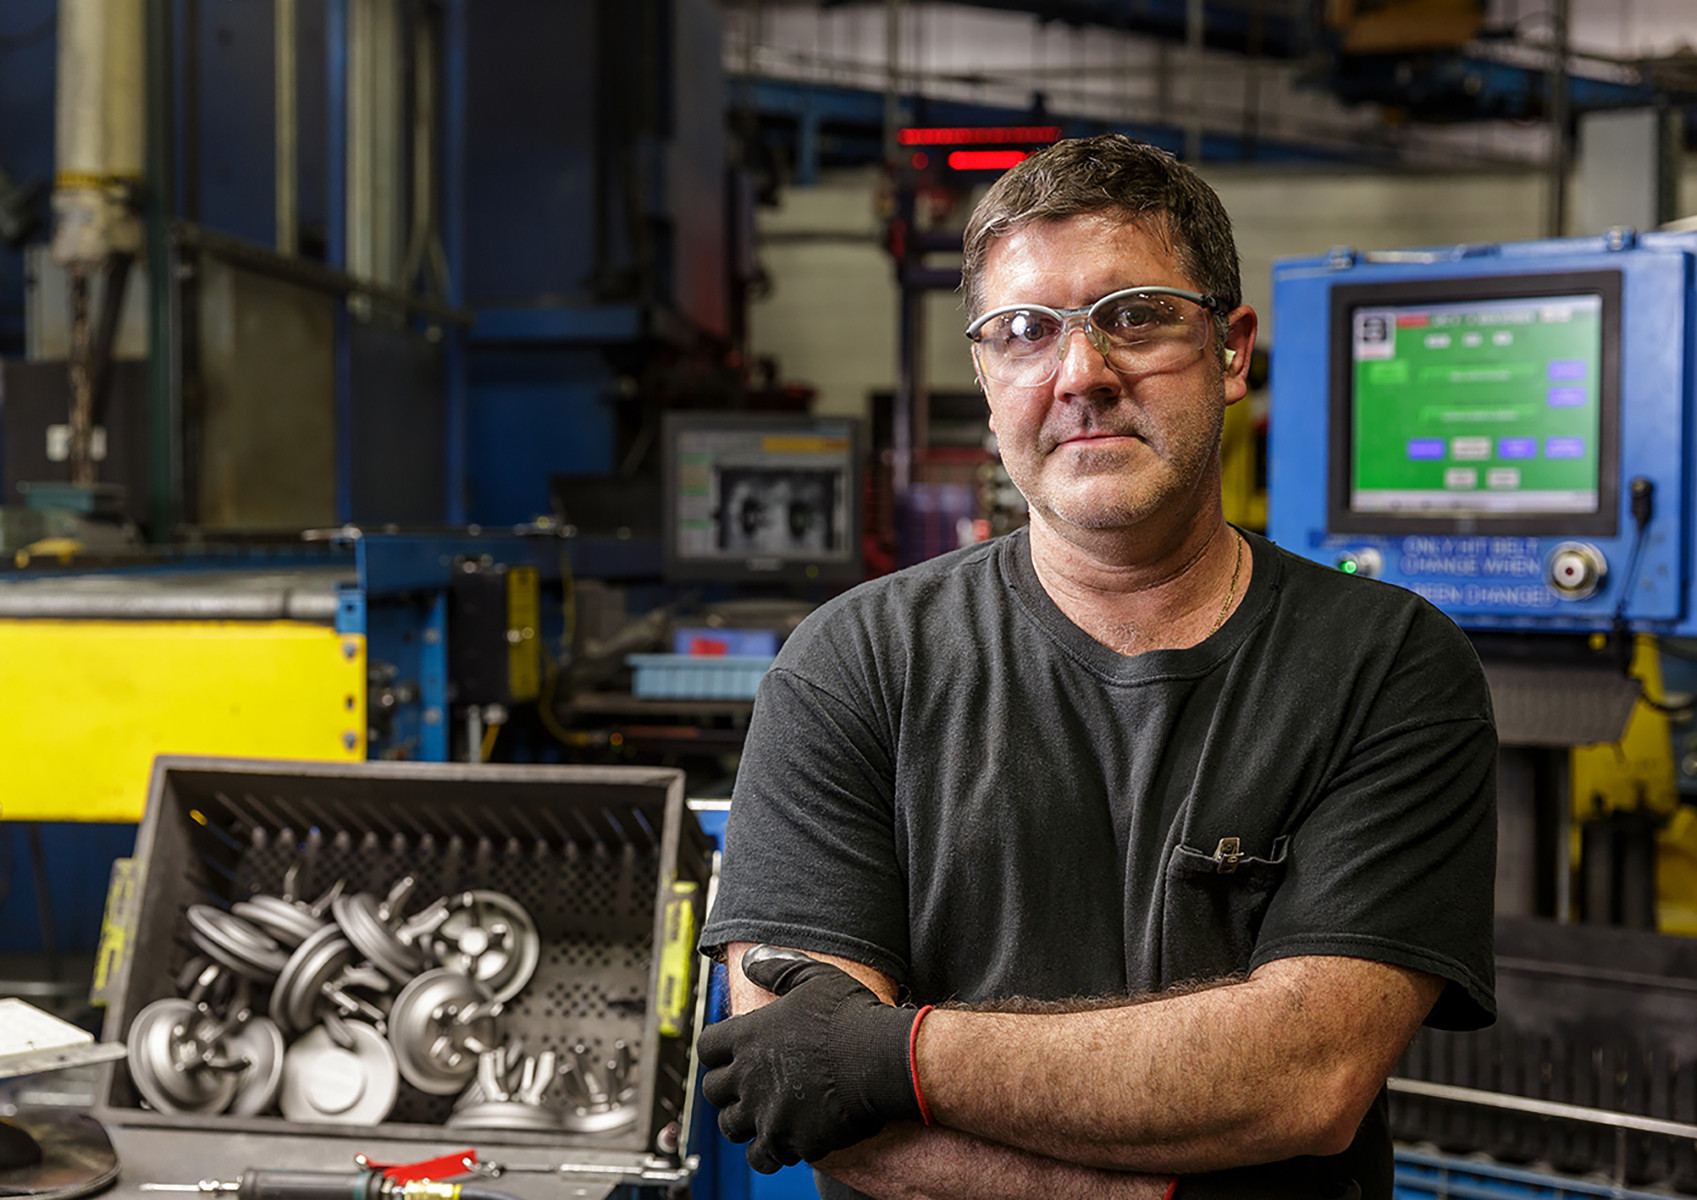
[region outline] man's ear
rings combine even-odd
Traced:
[[[1258,322],[1257,314],[1248,305],[1241,305],[1229,314],[1224,355],[1224,395],[1227,405],[1241,401],[1248,393],[1248,377]]]

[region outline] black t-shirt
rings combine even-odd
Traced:
[[[731,806],[720,891],[701,943],[768,942],[854,958],[893,976],[916,1003],[1136,995],[1250,971],[1279,957],[1344,954],[1419,969],[1448,981],[1428,1024],[1475,1029],[1493,1019],[1494,737],[1487,687],[1469,642],[1439,611],[1406,590],[1328,570],[1247,534],[1255,570],[1239,610],[1199,646],[1124,657],[1097,643],[1063,615],[1037,582],[1024,533],[953,553],[857,588],[822,607],[791,636],[761,686]],[[1359,1179],[1367,1198],[1390,1195],[1390,1149],[1382,1099],[1338,1165]]]

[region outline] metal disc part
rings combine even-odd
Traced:
[[[183,999],[163,999],[144,1007],[132,1022],[126,1044],[131,1077],[145,1100],[157,1111],[168,1113],[220,1113],[228,1106],[239,1087],[239,1073],[211,1068],[199,1061],[201,1047],[192,1040],[195,1029],[208,1018],[197,1006]]]
[[[118,1157],[102,1124],[87,1114],[61,1106],[19,1107],[0,1120],[0,1130],[9,1130],[28,1141],[36,1151],[27,1163],[13,1159],[0,1167],[0,1197],[26,1197],[30,1200],[69,1200],[96,1192],[110,1185],[118,1173]]]
[[[400,1078],[393,1052],[386,1039],[369,1025],[348,1021],[344,1026],[352,1043],[351,1049],[338,1046],[323,1025],[300,1037],[284,1055],[280,1107],[288,1120],[356,1124],[376,1124],[387,1118],[397,1098]]]
[[[227,1110],[231,1115],[248,1116],[264,1112],[275,1103],[281,1086],[285,1048],[283,1036],[275,1022],[263,1016],[254,1016],[237,1030],[226,1037],[225,1044],[230,1057],[249,1064],[238,1075],[238,1089]]]
[[[499,1046],[498,1017],[502,1008],[487,986],[470,977],[441,968],[420,974],[403,988],[388,1012],[388,1035],[402,1075],[421,1091],[443,1096],[460,1091],[477,1073],[479,1056]]]
[[[260,982],[268,982],[276,977],[288,960],[288,953],[271,937],[238,916],[211,905],[191,905],[186,912],[191,941],[201,950],[217,962],[244,977]]]
[[[405,984],[419,974],[427,961],[423,947],[402,940],[381,915],[385,904],[369,892],[338,897],[331,906],[337,923],[351,943],[377,968],[396,983]]]
[[[231,912],[268,934],[284,947],[295,948],[328,923],[301,905],[275,896],[261,894],[231,905]]]
[[[450,1115],[446,1123],[450,1127],[466,1129],[496,1129],[556,1132],[562,1129],[558,1113],[549,1108],[516,1101],[484,1101],[457,1109]]]
[[[327,924],[304,941],[287,960],[273,987],[270,1005],[270,1016],[284,1032],[306,1029],[314,1023],[314,1013],[325,993],[354,957],[354,948],[335,925]]]
[[[540,959],[541,940],[529,914],[516,900],[500,892],[478,890],[465,893],[462,904],[441,923],[432,942],[438,959],[446,968],[488,984],[497,1000],[506,1001],[516,995],[530,979]]]

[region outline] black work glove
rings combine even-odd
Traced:
[[[701,1061],[709,1069],[703,1079],[703,1095],[720,1110],[719,1129],[733,1142],[750,1142],[746,1159],[755,1170],[767,1174],[802,1160],[812,1162],[877,1133],[887,1121],[922,1119],[909,1059],[909,1041],[916,1010],[889,1006],[845,971],[796,952],[758,945],[745,954],[742,967],[749,980],[781,997],[762,1008],[706,1027],[696,1042]]]

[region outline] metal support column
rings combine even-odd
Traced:
[[[894,163],[896,157],[900,99],[900,22],[904,0],[885,0],[886,72],[883,115],[884,158],[887,164]]]
[[[169,540],[178,522],[181,502],[178,425],[178,354],[174,272],[167,228],[174,215],[175,182],[174,135],[175,128],[173,30],[174,5],[168,0],[149,0],[146,14],[147,192],[146,251],[148,268],[149,320],[148,410],[150,539],[156,541]]]
[[[1552,58],[1548,74],[1549,116],[1551,139],[1548,169],[1545,236],[1554,238],[1564,236],[1567,210],[1567,179],[1571,163],[1568,129],[1570,114],[1570,81],[1568,67],[1570,44],[1570,0],[1553,0],[1551,7],[1552,37]]]
[[[276,248],[281,255],[294,256],[298,251],[297,188],[298,122],[296,55],[297,39],[296,0],[274,0],[275,181],[275,209]]]
[[[341,272],[348,267],[348,219],[347,208],[348,164],[349,0],[326,0],[327,110],[327,179],[326,232],[328,265]],[[335,509],[339,523],[352,522],[352,439],[348,434],[352,427],[350,319],[346,300],[337,303],[333,324],[333,386],[337,431],[335,458]]]
[[[1201,162],[1204,130],[1203,125],[1202,104],[1204,89],[1204,64],[1203,60],[1205,19],[1204,0],[1188,0],[1186,11],[1186,88],[1187,94],[1185,136],[1185,161],[1193,166]]]
[[[464,229],[466,161],[468,0],[447,0],[441,46],[443,64],[441,181],[443,213],[441,230],[447,267],[446,300],[455,309],[464,305]],[[447,450],[447,521],[452,526],[464,525],[469,507],[468,446],[469,427],[466,330],[456,325],[444,329],[444,371],[446,388]]]
[[[804,188],[814,186],[818,181],[820,166],[820,118],[814,102],[814,90],[810,87],[802,91],[803,105],[798,117],[797,124],[796,184]]]
[[[922,318],[923,293],[909,285],[905,275],[907,264],[905,257],[896,261],[895,268],[899,292],[898,314],[897,370],[892,399],[891,424],[891,486],[897,510],[901,510],[912,481],[913,462],[919,446],[918,426],[922,385],[920,373],[924,348]],[[897,220],[907,238],[915,238],[916,199],[913,187],[899,188]]]

